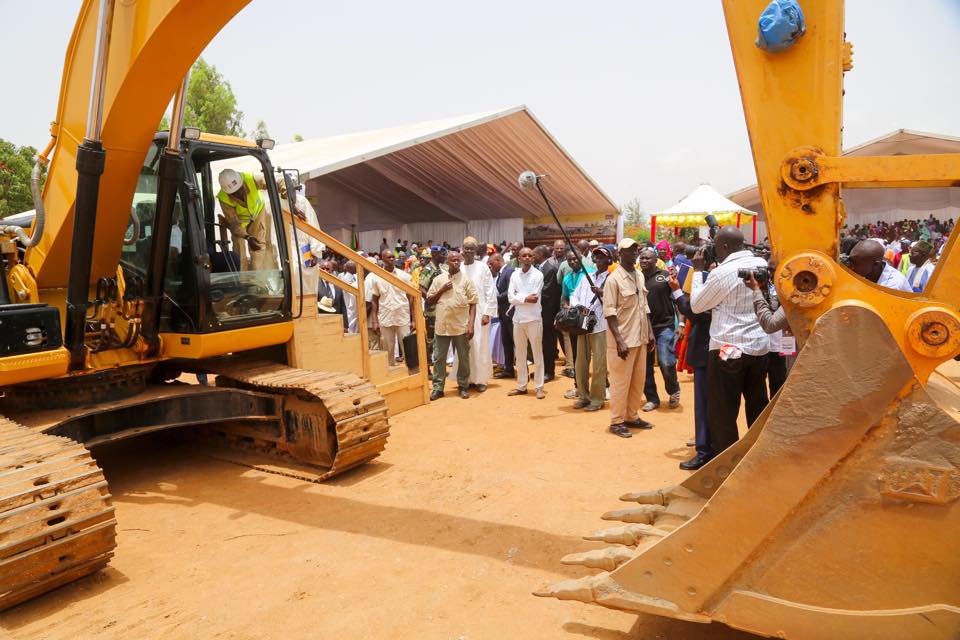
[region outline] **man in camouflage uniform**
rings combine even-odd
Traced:
[[[442,246],[436,245],[431,247],[431,261],[420,270],[417,284],[422,292],[424,303],[424,314],[426,329],[427,352],[429,364],[432,364],[433,344],[435,336],[436,311],[435,306],[426,302],[427,293],[435,277],[448,269],[445,263],[446,252]]]

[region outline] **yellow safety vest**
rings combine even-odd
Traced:
[[[217,195],[218,200],[223,204],[233,207],[242,226],[245,228],[263,211],[264,205],[258,190],[252,173],[243,172],[239,173],[247,189],[246,206],[239,204],[238,201],[221,189]]]

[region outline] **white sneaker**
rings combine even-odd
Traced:
[[[670,396],[668,404],[668,408],[677,408],[680,404],[680,392],[676,392]]]
[[[564,393],[564,398],[567,399],[574,399],[578,397],[578,392],[576,388],[573,388]]]
[[[642,410],[642,411],[647,412],[653,411],[657,409],[660,405],[648,401],[643,405]]]

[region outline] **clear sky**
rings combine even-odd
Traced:
[[[443,0],[320,2],[313,0],[261,0],[252,2],[212,42],[203,55],[230,80],[250,131],[261,118],[278,142],[289,142],[297,132],[307,138],[372,129],[526,104],[615,201],[621,204],[637,196],[650,210],[670,206],[702,182],[710,182],[723,194],[755,182],[737,84],[719,0],[606,0],[583,3],[565,0],[454,2]],[[855,69],[846,77],[845,144],[849,147],[901,127],[960,136],[960,0],[847,0],[847,33],[855,48]],[[55,109],[64,51],[80,4],[79,0],[0,0],[0,58],[7,90],[0,102],[0,137],[42,148]],[[289,72],[299,79],[290,99],[280,79]]]

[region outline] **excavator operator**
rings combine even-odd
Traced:
[[[218,178],[221,189],[217,195],[226,224],[230,230],[235,242],[245,239],[251,253],[262,251],[266,243],[266,237],[268,230],[262,215],[265,209],[263,199],[258,191],[253,173],[241,172],[228,168],[220,172]],[[244,266],[256,261],[241,260]]]

